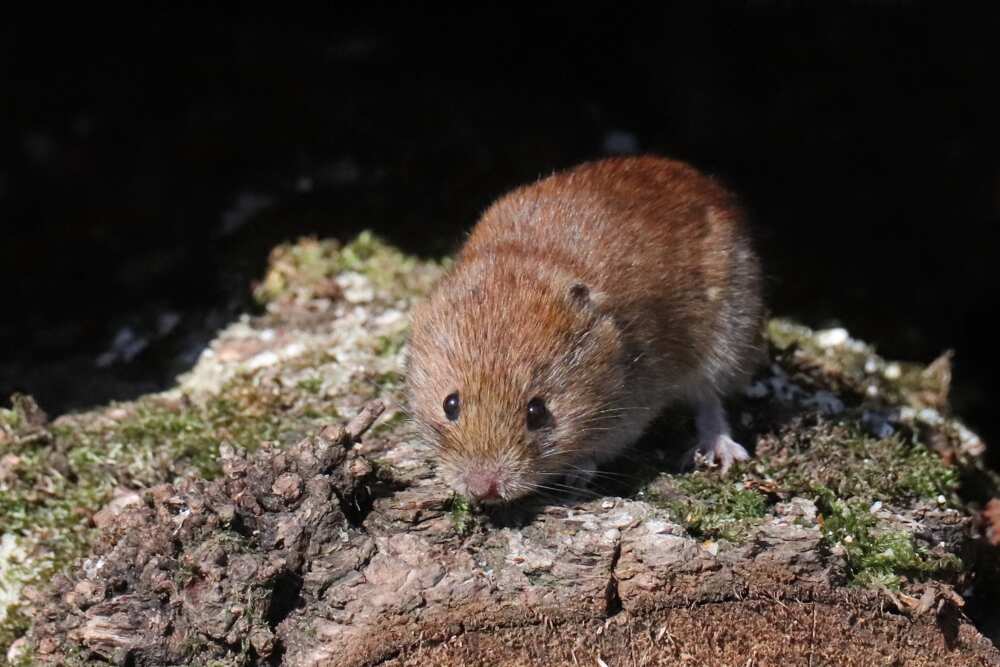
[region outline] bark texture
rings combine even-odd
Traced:
[[[674,475],[674,458],[663,444],[685,438],[685,417],[672,415],[587,498],[550,498],[489,514],[472,512],[437,479],[427,453],[398,415],[400,309],[408,306],[372,266],[401,267],[399,256],[331,254],[331,269],[308,272],[339,287],[302,292],[287,248],[266,283],[275,292],[267,317],[241,322],[223,333],[180,389],[188,394],[165,407],[174,431],[179,415],[214,419],[197,443],[224,436],[207,474],[165,466],[173,480],[110,497],[95,514],[85,557],[51,581],[29,587],[21,607],[32,621],[29,633],[15,642],[8,659],[50,664],[189,665],[605,665],[712,664],[737,665],[1000,665],[1000,652],[968,619],[959,590],[985,595],[997,572],[995,550],[959,493],[972,479],[988,490],[995,479],[980,466],[983,443],[946,415],[947,367],[895,367],[840,331],[816,333],[775,321],[768,332],[774,363],[732,410],[744,441],[755,445],[755,460],[726,478],[713,471]],[[86,443],[94,449],[132,435],[135,405],[102,412],[112,435]],[[226,444],[226,435],[244,445],[255,439],[237,428],[250,414],[269,434],[300,433],[291,445],[263,437],[258,449]],[[81,418],[44,437],[58,444],[83,427]],[[191,412],[222,391],[227,403],[213,411]],[[315,417],[329,402],[352,420]],[[417,297],[430,281],[406,282]]]
[[[330,427],[284,451],[261,450],[253,459],[224,447],[221,479],[158,486],[112,521],[94,552],[70,578],[58,577],[33,633],[40,659],[59,664],[74,655],[133,665],[240,663],[303,665],[444,664],[659,664],[665,661],[729,664],[927,664],[1000,664],[998,651],[963,618],[960,599],[947,586],[928,582],[920,599],[841,587],[843,564],[823,546],[814,504],[801,498],[778,504],[743,544],[718,551],[695,539],[651,503],[615,498],[544,506],[528,516],[482,518],[472,525],[457,525],[450,494],[419,464],[408,479],[387,478],[359,451],[358,438],[383,408],[374,402],[345,428]],[[419,461],[403,448],[388,453],[390,462]]]

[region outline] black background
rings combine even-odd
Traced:
[[[1000,181],[997,22],[990,16],[898,3],[866,3],[828,12],[759,2],[729,8],[630,8],[565,2],[526,9],[330,9],[320,14],[280,16],[226,8],[69,15],[57,9],[0,23],[0,394],[28,390],[53,414],[164,387],[191,363],[214,330],[248,305],[248,283],[261,273],[271,244],[309,233],[346,237],[370,227],[414,252],[450,252],[489,201],[511,186],[623,145],[682,158],[726,180],[751,209],[766,262],[771,309],[818,327],[841,324],[888,356],[928,362],[945,349],[956,349],[955,409],[990,438],[1000,434],[992,417],[998,370],[995,329]],[[233,221],[241,196],[271,204],[240,225]],[[103,354],[145,340],[128,355]]]

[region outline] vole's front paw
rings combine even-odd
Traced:
[[[698,445],[692,450],[689,456],[689,464],[696,464],[702,462],[710,466],[718,465],[723,474],[737,461],[746,461],[750,459],[750,455],[744,447],[735,441],[727,434],[718,434],[701,440]]]
[[[701,397],[696,403],[696,425],[698,436],[698,444],[692,451],[689,458],[694,463],[703,462],[711,466],[718,465],[723,473],[727,472],[734,462],[749,460],[750,456],[746,449],[731,438],[729,428],[723,407],[718,395],[710,392]]]

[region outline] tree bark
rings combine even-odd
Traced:
[[[373,402],[346,428],[328,428],[285,451],[265,451],[252,459],[228,448],[223,451],[223,477],[212,482],[194,481],[152,488],[142,505],[125,509],[110,525],[94,554],[70,577],[56,581],[31,634],[41,660],[61,664],[75,655],[132,665],[190,664],[379,665],[484,665],[823,664],[1000,665],[999,652],[961,615],[961,600],[942,584],[927,583],[921,598],[843,587],[843,563],[824,546],[812,503],[800,498],[778,504],[741,545],[701,544],[652,503],[611,497],[541,506],[514,517],[464,517],[473,523],[463,526],[449,506],[451,498],[410,444],[389,448],[356,444],[382,407]],[[364,452],[408,475],[388,478]]]
[[[731,413],[739,436],[754,449],[754,460],[730,473],[671,474],[663,442],[684,442],[683,415],[655,426],[645,446],[604,479],[629,480],[585,498],[549,498],[488,514],[471,512],[437,479],[428,454],[393,405],[374,429],[383,405],[368,398],[400,399],[407,310],[441,274],[439,264],[416,261],[364,234],[348,246],[310,239],[277,248],[259,292],[269,314],[227,326],[173,392],[58,420],[48,431],[26,409],[0,425],[0,444],[41,437],[52,455],[7,456],[7,482],[28,509],[45,508],[49,489],[61,489],[96,526],[79,532],[86,557],[50,582],[24,577],[25,586],[39,584],[18,603],[32,627],[11,652],[44,664],[197,665],[608,665],[710,664],[739,665],[1000,665],[1000,653],[971,623],[953,586],[987,600],[1000,578],[1000,558],[979,526],[971,500],[996,496],[1000,478],[982,465],[983,442],[947,414],[948,358],[926,367],[888,362],[842,330],[816,332],[775,319],[767,329],[773,361]],[[44,545],[65,530],[61,504],[20,530],[18,545]],[[332,410],[358,415],[345,426],[315,426]],[[87,494],[73,494],[70,479],[95,485]],[[107,477],[87,474],[93,461],[100,461]],[[264,442],[253,454],[218,442],[235,441],[250,449]],[[25,546],[26,564],[46,562]],[[116,500],[102,495],[109,488],[125,490]],[[210,481],[193,470],[219,471]]]

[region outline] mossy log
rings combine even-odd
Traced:
[[[88,483],[73,496],[80,517],[53,577],[26,577],[16,607],[22,630],[8,655],[12,661],[60,664],[180,665],[488,665],[821,664],[1000,665],[1000,651],[969,621],[964,595],[995,596],[997,555],[979,525],[976,502],[996,493],[996,476],[982,467],[983,443],[947,413],[948,358],[926,367],[888,362],[841,331],[815,332],[777,320],[768,327],[773,363],[731,407],[741,440],[755,446],[755,459],[723,476],[716,469],[680,473],[676,466],[693,435],[689,414],[668,413],[630,455],[604,472],[588,497],[545,497],[489,513],[473,511],[439,482],[428,454],[400,413],[399,369],[405,345],[405,313],[440,271],[364,237],[347,247],[308,240],[276,251],[260,294],[269,312],[229,327],[173,392],[47,423],[27,402],[0,415],[9,471],[49,455],[60,477]],[[20,572],[28,571],[51,535],[64,531],[56,501],[29,494],[56,473],[40,465],[29,488],[8,482],[9,514],[17,504]],[[76,468],[99,461],[101,474]]]

